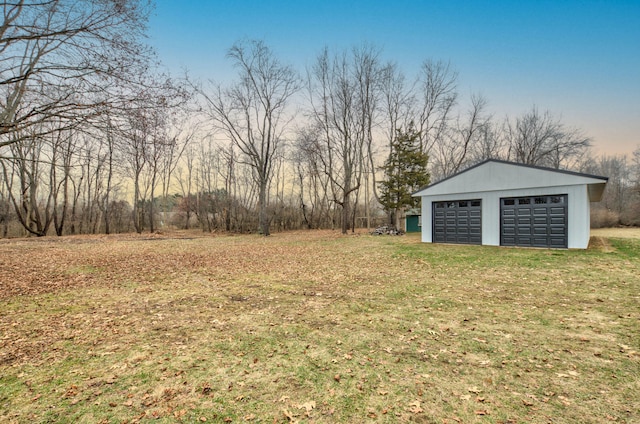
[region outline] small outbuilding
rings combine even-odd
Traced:
[[[600,201],[608,178],[599,176],[490,159],[415,192],[412,196],[421,198],[422,242],[452,243],[553,248],[587,248],[590,236],[590,202]]]
[[[421,218],[421,213],[420,209],[410,209],[405,212],[405,232],[410,233],[417,233],[421,231],[421,225],[422,227]]]

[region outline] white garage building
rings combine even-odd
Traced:
[[[491,159],[417,191],[413,196],[422,198],[422,241],[426,242],[561,248],[587,248],[590,236],[590,202],[600,201],[608,178],[561,170],[531,166]]]

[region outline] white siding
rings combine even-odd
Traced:
[[[431,195],[445,195],[449,194],[503,190],[518,190],[542,187],[557,187],[590,184],[604,184],[604,180],[593,177],[566,173],[553,170],[533,168],[509,163],[490,161],[461,173],[447,180],[442,181],[426,188],[414,194],[414,196]]]
[[[422,196],[422,214],[424,222],[430,225],[422,225],[422,242],[433,242],[432,207],[433,202],[444,201],[482,199],[482,244],[500,246],[500,199],[508,197],[520,197],[546,195],[568,195],[568,248],[587,248],[590,234],[589,217],[589,203],[586,185],[574,185],[572,186],[560,186],[478,192],[471,191],[427,196]]]

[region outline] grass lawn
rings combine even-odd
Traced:
[[[428,423],[636,423],[640,421],[640,242],[637,231],[594,232],[592,248],[584,251],[422,244],[418,235],[390,236],[348,235],[327,231],[281,233],[265,238],[257,236],[214,236],[185,232],[151,235],[88,236],[0,241],[0,423],[254,422],[279,423],[423,422]]]

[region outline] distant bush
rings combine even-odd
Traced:
[[[599,209],[592,209],[590,217],[591,228],[595,228],[614,227],[620,225],[620,218],[619,214],[613,211],[602,208],[603,209],[597,208]]]

